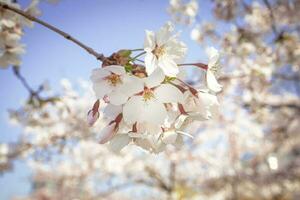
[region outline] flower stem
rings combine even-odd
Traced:
[[[185,64],[180,64],[177,66],[195,66],[205,70],[209,69],[208,68],[207,64],[199,63],[183,63]]]
[[[141,48],[139,49],[132,49],[129,51],[141,51],[145,50]]]
[[[147,53],[144,51],[140,53],[131,59],[132,60],[134,61],[135,60],[139,57]]]

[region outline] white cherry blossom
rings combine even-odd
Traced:
[[[220,69],[220,55],[218,51],[218,50],[213,47],[210,47],[206,49],[206,52],[209,58],[208,64],[208,68],[206,74],[207,87],[212,91],[218,93],[216,92],[220,92],[222,89],[222,85],[220,85],[217,81],[216,76],[218,76]]]
[[[128,75],[125,70],[123,66],[116,65],[107,66],[102,68],[94,69],[91,76],[91,79],[93,83],[93,88],[95,92],[98,99],[102,99],[102,98],[106,97],[111,104],[118,105],[124,104],[130,96],[140,91],[142,86],[141,84],[135,84],[135,81],[139,79],[137,77]]]
[[[183,59],[185,56],[187,49],[183,42],[178,41],[178,34],[172,35],[174,28],[170,22],[163,26],[156,34],[152,31],[146,31],[146,36],[144,46],[144,50],[146,51],[145,62],[146,70],[149,76],[158,68],[162,69],[165,75],[169,76],[174,77],[179,73],[179,70],[177,64],[183,61]]]
[[[201,90],[196,95],[196,96],[189,91],[184,92],[184,102],[183,106],[186,113],[192,118],[196,120],[207,120],[217,115],[217,111],[218,109],[219,103],[216,96],[205,91]]]
[[[183,101],[183,95],[179,89],[174,86],[170,84],[160,84],[164,81],[164,76],[161,76],[161,72],[159,68],[158,70],[148,77],[143,79],[144,85],[144,89],[139,91],[139,95],[132,96],[124,106],[123,111],[124,119],[126,123],[133,124],[136,122],[146,122],[159,125],[163,124],[167,116],[167,111],[164,104],[167,103],[178,103]]]

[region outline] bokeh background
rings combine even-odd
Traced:
[[[59,103],[36,109],[26,107],[25,103],[29,95],[10,68],[0,70],[0,89],[1,93],[0,110],[1,116],[0,131],[0,143],[8,143],[12,149],[17,149],[19,144],[24,145],[24,138],[31,137],[24,133],[44,134],[51,138],[54,132],[62,131],[60,140],[68,141],[63,144],[49,139],[49,146],[36,143],[19,155],[11,159],[11,168],[0,174],[0,199],[9,199],[22,196],[29,199],[119,199],[135,198],[149,199],[300,199],[300,158],[300,143],[299,60],[300,56],[299,35],[299,15],[300,3],[296,1],[236,1],[232,0],[218,1],[189,1],[143,0],[62,0],[54,4],[42,1],[39,5],[42,14],[40,18],[56,26],[105,55],[109,55],[120,49],[134,49],[143,47],[144,30],[158,30],[166,21],[174,21],[177,30],[181,30],[181,38],[188,46],[187,62],[207,62],[205,51],[206,46],[216,46],[224,55],[221,80],[225,90],[220,94],[221,114],[213,121],[193,124],[189,131],[195,135],[194,141],[187,140],[184,149],[171,149],[161,155],[150,155],[135,147],[129,147],[120,155],[115,155],[103,146],[97,145],[88,134],[97,134],[101,128],[101,121],[94,129],[83,128],[86,112],[95,100],[88,81],[92,69],[100,66],[99,62],[80,48],[58,35],[37,24],[32,28],[25,28],[22,43],[26,44],[26,52],[22,57],[21,72],[34,89],[44,82],[52,89],[42,94],[46,97],[56,95],[61,96],[62,102],[71,107],[72,116],[65,116],[63,106]],[[189,81],[196,86],[201,78],[201,71],[189,67],[187,71]],[[42,116],[40,109],[54,117],[52,124],[41,118],[33,126],[28,119]],[[18,1],[22,7],[29,5],[30,1]],[[81,130],[73,124],[82,122]],[[51,151],[59,146],[61,151]]]

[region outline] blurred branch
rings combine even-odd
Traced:
[[[275,19],[271,5],[268,0],[263,0],[264,3],[268,9],[270,13],[271,23],[272,29],[275,35],[278,35],[278,31],[276,27],[275,20]]]
[[[41,97],[40,94],[44,89],[44,87],[42,84],[35,90],[30,86],[24,76],[20,73],[19,66],[13,66],[13,69],[12,67],[15,76],[19,79],[22,84],[26,89],[29,93],[29,103],[37,103],[38,105],[39,106],[44,104],[45,103],[53,102],[58,101],[60,97],[59,96],[55,96],[44,98]]]
[[[62,36],[68,40],[69,40],[76,44],[85,50],[90,54],[96,57],[97,59],[98,60],[103,61],[105,60],[105,56],[102,54],[97,52],[90,47],[89,47],[84,44],[67,33],[45,22],[33,16],[32,16],[25,12],[17,8],[11,6],[5,3],[1,2],[0,3],[0,7],[4,9],[9,10],[20,15],[45,27],[57,33]]]
[[[260,102],[256,101],[252,103],[253,102],[247,102],[243,104],[245,107],[249,107],[255,105],[253,106],[265,107],[269,107],[273,109],[279,109],[285,107],[299,110],[300,112],[300,101],[296,101],[296,100],[294,101],[278,102]]]

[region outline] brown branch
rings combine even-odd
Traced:
[[[252,106],[253,105],[261,107],[269,107],[273,109],[288,108],[295,109],[300,111],[300,101],[288,101],[284,102],[253,102],[253,104],[249,102],[248,104],[248,102],[243,104],[243,106],[248,107]]]
[[[272,23],[271,25],[272,29],[276,36],[277,34],[278,36],[278,31],[276,27],[274,14],[273,13],[271,5],[268,0],[263,0],[264,3],[268,9],[270,13],[271,23]]]
[[[45,27],[57,33],[62,36],[68,40],[69,40],[76,44],[85,50],[90,54],[96,57],[97,59],[98,60],[103,61],[105,60],[105,56],[102,54],[97,52],[90,47],[89,47],[84,44],[67,33],[35,17],[30,15],[23,11],[17,8],[11,6],[7,4],[0,2],[0,8],[4,9],[9,10],[20,15]]]
[[[19,67],[17,66],[13,66],[13,70],[14,74],[17,78],[18,79],[19,79],[23,86],[27,89],[31,96],[35,96],[36,94],[36,93],[29,85],[26,79],[24,79],[26,78],[22,76],[19,70]]]

